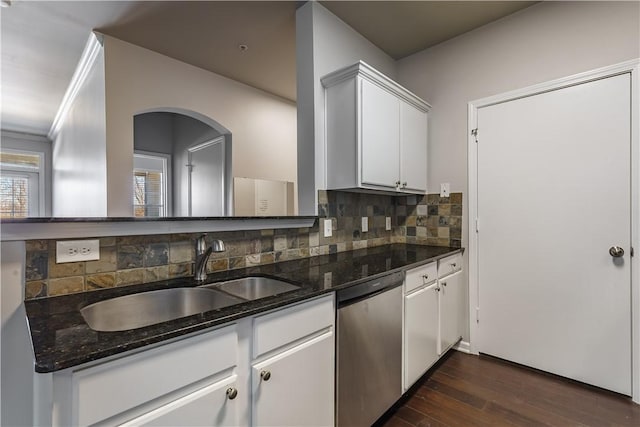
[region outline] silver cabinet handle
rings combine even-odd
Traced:
[[[226,394],[229,399],[232,400],[236,398],[238,393],[236,388],[231,387],[226,390]]]
[[[618,246],[613,246],[609,249],[609,253],[612,257],[617,258],[621,257],[623,256],[625,252],[623,248]]]
[[[446,281],[445,283],[444,281],[442,284],[443,287],[446,287],[447,285]]]
[[[395,184],[396,187],[400,187],[401,183],[400,181],[396,181]]]
[[[402,184],[403,188],[406,188],[407,186],[407,182],[403,182]]]
[[[262,380],[267,381],[271,378],[271,374],[270,371],[261,371],[260,376]]]
[[[435,290],[436,292],[440,292],[441,288],[440,290],[440,287],[436,287]]]
[[[457,264],[456,263],[452,263],[450,264],[452,268],[455,268]]]
[[[426,280],[430,277],[426,274],[425,274],[422,276],[424,280]]]

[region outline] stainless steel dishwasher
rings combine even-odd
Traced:
[[[336,425],[347,427],[369,426],[390,408],[402,394],[402,286],[404,273],[400,272],[384,276],[337,292],[337,334]]]

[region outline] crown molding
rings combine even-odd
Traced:
[[[103,48],[103,37],[101,33],[92,32],[88,39],[81,57],[64,96],[47,136],[51,141],[55,140],[67,116],[67,115],[95,62]]]

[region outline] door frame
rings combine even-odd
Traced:
[[[469,312],[469,341],[471,353],[478,354],[478,318],[479,313],[478,246],[478,237],[477,230],[482,225],[477,223],[478,190],[477,183],[477,150],[476,137],[471,133],[476,127],[479,109],[485,107],[588,82],[627,73],[631,75],[631,244],[635,251],[640,251],[640,84],[640,59],[636,59],[535,85],[468,102],[468,192],[469,204],[468,219],[469,241],[468,247]],[[640,252],[630,258],[631,266],[631,320],[632,400],[640,404]],[[480,138],[483,132],[479,128],[478,134]]]

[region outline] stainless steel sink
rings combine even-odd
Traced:
[[[223,291],[229,294],[248,300],[254,300],[298,289],[301,287],[281,280],[265,277],[251,276],[226,282],[209,285],[210,286]]]
[[[129,295],[106,300],[86,306],[79,311],[91,329],[98,331],[121,331],[134,329],[200,313],[233,305],[245,301],[239,298],[212,289],[200,288],[172,288]]]

